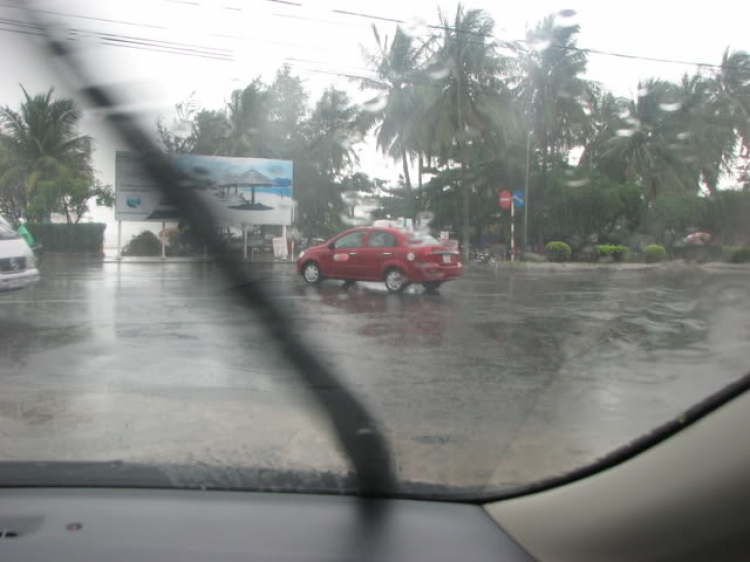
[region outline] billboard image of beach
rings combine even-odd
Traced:
[[[290,225],[292,220],[293,200],[293,165],[291,161],[254,158],[241,158],[179,154],[169,156],[177,168],[194,179],[193,188],[198,190],[200,197],[221,224],[228,225],[254,224],[269,225]],[[167,221],[180,219],[178,211],[162,197],[159,188],[141,168],[137,155],[129,152],[116,152],[116,220],[131,221]]]

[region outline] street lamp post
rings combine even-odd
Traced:
[[[522,248],[521,257],[524,258],[527,251],[528,221],[529,195],[530,171],[530,160],[531,138],[530,129],[527,128],[526,154],[525,171],[524,198],[524,218]]]

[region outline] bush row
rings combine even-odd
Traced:
[[[104,241],[104,234],[107,224],[99,223],[85,223],[74,225],[69,225],[65,223],[28,223],[27,228],[37,243],[42,245],[45,252],[66,253],[82,253],[99,254],[103,253]]]
[[[616,262],[620,262],[627,261],[630,254],[630,250],[627,246],[619,245],[595,245],[598,259],[610,260]]]
[[[664,261],[669,257],[677,259],[683,259],[702,262],[720,260],[732,263],[750,263],[750,247],[689,246],[672,248],[670,254],[664,246],[653,244],[644,247],[642,251],[642,258],[647,263],[658,263]],[[627,261],[631,253],[627,246],[619,245],[598,245],[594,247],[596,260],[619,262]],[[558,241],[548,243],[545,247],[547,259],[553,262],[568,262],[572,255],[572,249],[567,243]]]

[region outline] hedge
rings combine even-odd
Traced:
[[[123,256],[160,256],[162,251],[162,242],[153,232],[146,230],[134,236],[128,244],[123,248],[122,252]]]
[[[104,233],[107,225],[103,223],[82,223],[71,226],[65,223],[28,223],[27,228],[37,243],[42,245],[45,252],[66,253],[89,253],[102,254],[104,246]]]
[[[630,251],[628,247],[620,245],[597,245],[596,248],[597,254],[599,258],[608,258],[616,262],[621,262],[626,261],[629,255]]]
[[[554,241],[546,244],[545,249],[547,257],[551,262],[565,262],[569,260],[572,253],[572,249],[566,242]]]
[[[655,244],[644,246],[643,253],[646,263],[655,263],[663,261],[666,259],[667,255],[666,249],[663,246]]]
[[[734,251],[730,258],[730,263],[746,263],[750,262],[750,247],[742,247]]]

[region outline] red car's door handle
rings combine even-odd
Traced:
[[[381,255],[393,255],[392,252],[382,252]]]
[[[349,255],[357,255],[357,252],[349,252]]]

